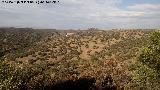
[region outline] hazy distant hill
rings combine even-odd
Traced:
[[[54,34],[51,32],[53,31],[43,30],[36,30],[29,28],[0,28],[0,51],[1,55],[0,56],[3,56],[4,54],[16,51],[22,50],[35,44],[35,42],[37,42],[41,40],[47,36]]]

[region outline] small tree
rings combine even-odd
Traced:
[[[138,56],[136,64],[135,70],[133,70],[133,81],[138,85],[138,89],[157,90],[160,88],[160,76],[159,78],[160,74],[160,33],[159,31],[155,31],[149,34],[149,36],[150,40],[149,38],[148,45],[146,47],[142,48],[142,49],[139,55]]]
[[[160,32],[156,31],[157,32],[153,32],[150,34],[150,38],[148,46],[143,48],[141,53],[140,54],[138,58],[138,61],[142,62],[142,64],[144,64],[148,66],[153,69],[154,69],[158,72],[160,72]]]

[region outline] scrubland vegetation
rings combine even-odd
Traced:
[[[0,28],[0,33],[0,90],[145,90],[159,90],[160,88],[159,80],[160,70],[159,71],[160,65],[160,32],[156,30],[100,30],[93,28],[86,30],[78,30],[76,31],[72,30],[68,31],[56,30],[38,30],[28,29],[6,28]]]

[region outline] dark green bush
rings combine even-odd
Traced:
[[[158,31],[154,31],[156,32],[153,32],[149,35],[150,37],[149,41],[147,46],[143,48],[138,56],[136,66],[134,71],[133,69],[133,80],[138,86],[137,88],[141,89],[154,90],[158,90],[160,87],[160,76],[159,78],[160,74],[160,32]]]

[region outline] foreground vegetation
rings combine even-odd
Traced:
[[[1,39],[0,48],[0,89],[5,90],[69,90],[75,90],[75,88],[81,90],[90,90],[88,89],[97,90],[137,90],[145,89],[150,90],[159,90],[159,60],[160,34],[158,31],[148,30],[110,30],[106,31],[93,28],[86,30],[73,31],[73,30],[68,31],[56,30],[38,30],[28,29],[4,28],[0,30],[0,41]],[[12,31],[9,29],[13,29]]]

